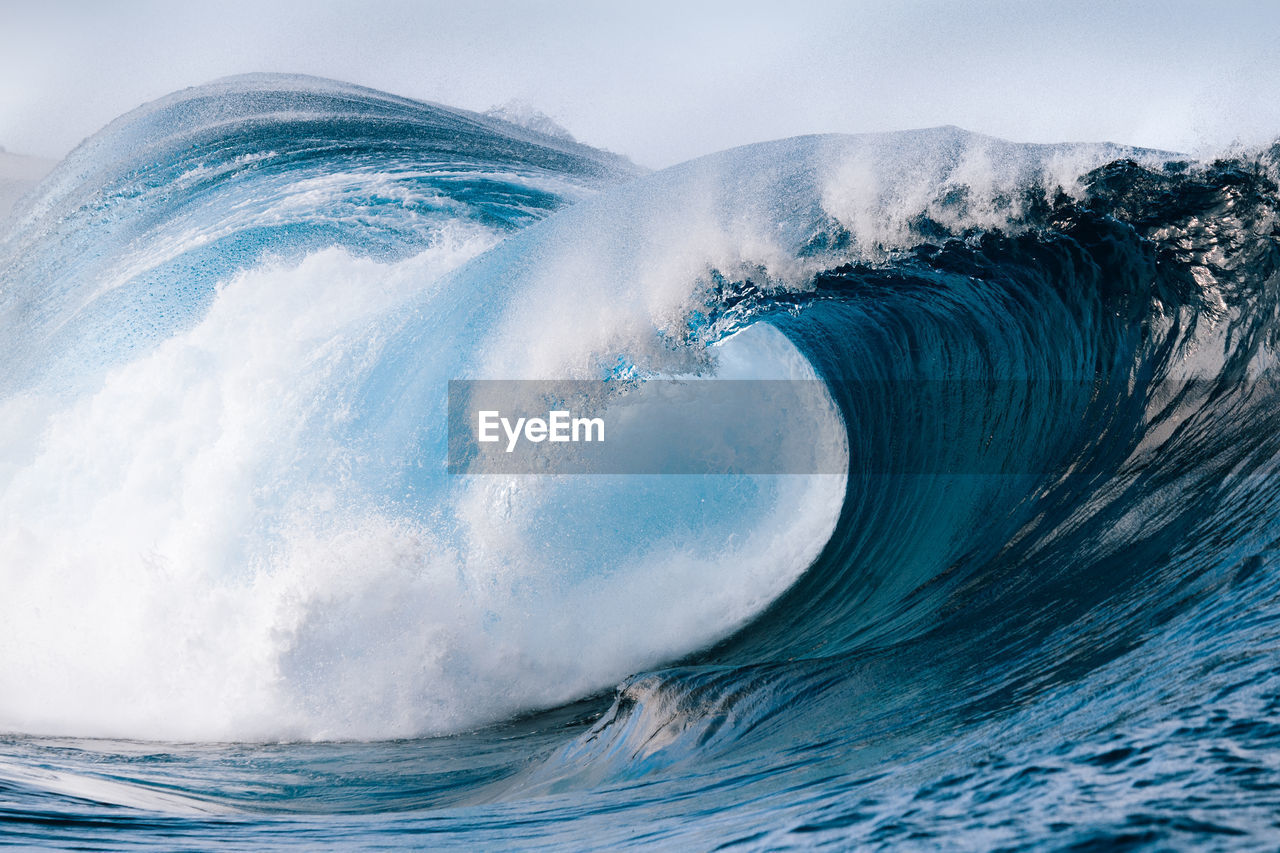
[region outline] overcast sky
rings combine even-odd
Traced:
[[[14,151],[57,158],[115,116],[173,90],[250,70],[300,72],[342,79],[404,95],[478,110],[516,98],[542,109],[583,140],[657,168],[737,144],[814,132],[863,132],[951,124],[1020,141],[1110,141],[1181,150],[1280,138],[1280,3],[926,2],[633,3],[357,2],[76,2],[0,0],[0,144]]]

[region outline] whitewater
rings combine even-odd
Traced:
[[[0,239],[0,845],[270,849],[296,847],[867,847],[903,849],[1146,846],[1253,849],[1277,838],[1280,593],[1280,388],[1273,377],[1280,326],[1280,147],[1236,151],[1209,160],[1108,144],[1025,145],[947,128],[858,136],[804,136],[730,149],[653,173],[507,111],[479,114],[318,78],[250,74],[175,93],[122,116],[78,147],[12,209]],[[448,384],[459,379],[597,381],[619,402],[654,381],[791,380],[823,389],[786,421],[823,464],[790,474],[459,474],[448,466]]]

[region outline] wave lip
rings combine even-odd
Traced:
[[[0,273],[7,285],[0,295],[0,315],[11,330],[5,341],[6,388],[73,379],[82,363],[114,363],[120,350],[134,351],[190,326],[207,310],[218,284],[276,258],[295,263],[307,254],[338,245],[354,255],[392,262],[434,247],[486,248],[505,235],[638,170],[620,158],[478,114],[404,99],[334,81],[283,75],[246,75],[175,93],[119,118],[69,154],[18,212],[0,248]]]

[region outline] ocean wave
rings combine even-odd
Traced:
[[[48,795],[168,812],[159,788],[198,811],[360,814],[389,809],[441,825],[441,841],[493,843],[494,815],[562,815],[563,842],[604,846],[633,836],[648,801],[668,806],[647,838],[771,845],[936,840],[951,800],[966,827],[994,802],[1025,819],[983,837],[1015,844],[1050,837],[1052,786],[1108,791],[1115,765],[1144,780],[1142,755],[1155,752],[1202,796],[1197,830],[1155,778],[1095,841],[1120,838],[1128,825],[1166,841],[1219,823],[1245,836],[1267,826],[1231,806],[1244,784],[1227,771],[1274,754],[1274,738],[1239,721],[1274,710],[1275,676],[1259,662],[1275,636],[1278,400],[1274,374],[1280,258],[1278,147],[1205,161],[1110,145],[1023,146],[948,128],[885,135],[803,137],[734,149],[650,174],[563,136],[327,81],[254,75],[176,94],[125,116],[77,149],[17,211],[0,249],[0,315],[10,371],[0,381],[0,580],[0,730],[13,731],[0,776],[19,817]],[[454,378],[642,380],[670,376],[824,380],[832,414],[805,423],[845,475],[456,477],[446,473],[446,383]],[[169,765],[134,768],[129,749],[49,737],[168,739]],[[355,760],[354,787],[340,791],[323,768]],[[1216,738],[1218,753],[1197,755],[1192,738]],[[938,804],[929,820],[911,811],[910,798]],[[91,782],[108,774],[133,793]]]

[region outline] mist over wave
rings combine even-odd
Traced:
[[[1018,145],[949,128],[880,135],[799,137],[726,151],[651,174],[560,133],[312,78],[252,75],[177,93],[126,115],[83,144],[16,208],[0,247],[0,435],[0,722],[5,812],[25,827],[42,808],[81,822],[63,838],[101,841],[102,811],[125,804],[193,844],[216,830],[192,814],[257,814],[224,831],[253,845],[310,813],[343,816],[329,828],[360,840],[374,813],[399,813],[389,844],[412,845],[429,823],[441,843],[607,846],[636,838],[675,844],[930,844],[963,830],[977,844],[1192,842],[1208,834],[1249,844],[1274,831],[1276,559],[1278,147],[1206,161],[1111,145]],[[446,384],[451,378],[600,379],[625,384],[666,377],[825,380],[828,398],[796,424],[845,476],[450,476],[446,470]],[[1086,805],[1108,799],[1125,804],[1091,819]]]

